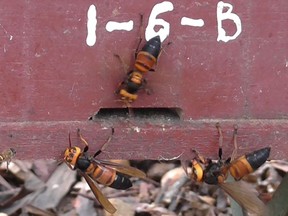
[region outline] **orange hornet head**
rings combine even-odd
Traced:
[[[130,103],[136,100],[138,96],[139,95],[129,93],[129,92],[124,89],[122,89],[120,90],[121,100],[126,101],[129,103]]]
[[[81,153],[81,149],[78,147],[69,147],[68,149],[67,147],[64,153],[64,161],[71,169],[75,169],[75,166],[77,162],[77,160]]]
[[[192,179],[198,182],[202,182],[203,180],[203,176],[204,172],[202,167],[195,158],[194,160],[193,158],[192,163],[192,171],[191,175]]]

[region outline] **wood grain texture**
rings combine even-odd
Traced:
[[[100,158],[117,159],[170,159],[174,158],[183,159],[188,159],[192,157],[191,149],[195,149],[205,155],[216,159],[218,154],[218,134],[215,126],[216,122],[211,120],[204,120],[176,123],[144,121],[110,121],[105,120],[96,122],[77,121],[57,122],[38,122],[16,123],[2,123],[0,127],[1,131],[1,149],[9,146],[17,149],[17,158],[22,159],[52,158],[61,160],[63,156],[63,152],[68,146],[68,133],[71,132],[72,144],[78,146],[83,147],[76,133],[78,127],[91,146],[89,150],[92,154],[98,150],[107,139],[111,132],[110,127],[115,127],[115,133],[105,152],[99,156]],[[288,147],[288,125],[286,121],[258,120],[221,120],[221,124],[224,137],[223,155],[228,158],[231,154],[234,148],[233,141],[233,126],[236,122],[239,128],[238,133],[238,155],[244,154],[263,147],[271,146],[271,159],[287,159]]]
[[[132,106],[140,108],[178,108],[182,110],[181,119],[176,121],[161,121],[132,119],[128,121],[116,117],[111,119],[88,122],[88,117],[98,112],[100,108],[121,108],[123,105],[113,93],[119,83],[124,77],[122,66],[113,55],[118,53],[129,66],[132,62],[139,35],[139,13],[144,14],[144,27],[146,27],[150,13],[154,5],[161,2],[153,0],[140,1],[80,1],[76,3],[68,0],[31,1],[2,0],[0,4],[0,106],[0,150],[14,146],[20,159],[61,158],[61,153],[68,144],[68,131],[75,132],[78,127],[82,129],[85,137],[93,144],[92,151],[96,150],[109,134],[107,128],[113,126],[116,132],[105,156],[115,159],[158,159],[159,157],[172,158],[182,154],[189,154],[190,148],[196,148],[208,156],[217,157],[217,132],[214,125],[218,121],[222,123],[226,141],[224,150],[228,157],[233,147],[232,141],[233,123],[239,123],[239,136],[240,154],[266,146],[272,146],[271,158],[280,159],[288,158],[287,136],[288,120],[288,40],[288,1],[280,0],[274,3],[259,0],[248,2],[228,1],[233,7],[233,12],[241,18],[242,31],[238,38],[226,43],[217,41],[217,2],[211,0],[202,2],[180,1],[171,1],[174,7],[173,11],[157,15],[171,24],[170,35],[163,43],[173,42],[161,55],[155,72],[147,75],[148,85],[153,91],[150,96],[140,91],[139,98]],[[86,46],[86,36],[87,10],[92,3],[97,7],[97,42],[93,47]],[[123,21],[134,20],[134,27],[132,31],[121,31],[107,32],[105,28],[108,21]],[[181,26],[180,21],[183,16],[204,20],[206,24],[202,27]],[[235,32],[234,22],[226,20],[223,26],[229,35]],[[73,142],[80,144],[74,133]]]

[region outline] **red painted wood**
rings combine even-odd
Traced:
[[[16,147],[18,158],[57,158],[62,149],[66,147],[68,130],[75,131],[77,127],[82,128],[89,140],[105,140],[103,127],[114,125],[116,132],[115,137],[111,143],[108,156],[112,158],[134,158],[143,159],[176,156],[192,147],[196,147],[208,155],[217,155],[215,121],[223,122],[228,135],[226,139],[231,139],[234,123],[241,122],[242,144],[247,150],[272,145],[272,158],[287,159],[288,151],[287,145],[288,101],[287,93],[288,67],[288,1],[280,0],[274,3],[257,0],[249,2],[229,1],[235,13],[242,19],[242,33],[234,40],[226,43],[217,41],[217,1],[193,2],[185,0],[181,1],[171,1],[174,7],[174,11],[163,13],[158,16],[171,24],[170,34],[164,43],[173,42],[160,56],[156,72],[148,74],[148,87],[153,90],[153,95],[139,94],[139,99],[131,106],[140,108],[151,107],[180,108],[182,112],[181,120],[170,124],[164,132],[162,128],[165,122],[155,124],[133,120],[133,127],[139,127],[141,132],[137,133],[128,125],[116,119],[108,121],[86,122],[86,119],[101,108],[109,108],[122,107],[113,92],[124,76],[121,65],[113,55],[117,52],[128,64],[132,61],[139,35],[139,12],[144,15],[145,28],[153,6],[161,1],[149,0],[144,2],[120,0],[116,2],[90,1],[73,2],[66,0],[60,1],[28,1],[2,0],[0,4],[0,70],[1,74],[0,85],[0,138],[0,150],[10,146]],[[97,7],[97,43],[91,47],[86,45],[86,34],[87,10],[92,3]],[[133,20],[135,24],[132,32],[122,31],[107,32],[105,26],[108,21],[123,21]],[[204,27],[181,26],[180,21],[183,16],[206,21]],[[224,26],[228,34],[235,33],[235,25],[230,21],[225,21]],[[231,151],[230,144],[226,149]]]
[[[174,124],[173,122],[157,123],[133,121],[126,122],[122,121],[117,122],[108,120],[95,123],[83,121],[65,122],[35,122],[13,123],[2,123],[0,127],[1,131],[1,149],[8,146],[15,148],[17,151],[17,158],[22,159],[29,159],[46,158],[61,159],[63,152],[68,145],[68,132],[71,131],[72,144],[81,147],[81,143],[77,136],[76,132],[77,128],[81,128],[82,135],[89,141],[91,154],[97,151],[107,139],[111,132],[110,128],[113,124],[116,132],[104,153],[100,155],[101,158],[122,159],[169,159],[173,158],[186,159],[192,156],[191,149],[196,149],[203,154],[217,159],[218,151],[218,135],[215,125],[216,121],[194,121]],[[225,157],[229,157],[234,148],[233,141],[233,124],[237,123],[239,128],[238,133],[238,151],[239,155],[264,147],[271,146],[271,158],[283,159],[287,159],[288,133],[288,125],[283,123],[283,121],[259,120],[253,120],[249,121],[245,120],[230,120],[221,122],[224,139],[224,144],[223,149]]]

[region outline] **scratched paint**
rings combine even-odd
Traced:
[[[96,42],[96,32],[97,20],[96,16],[97,14],[95,5],[90,5],[89,10],[88,8],[87,19],[87,35],[86,42],[88,46],[93,46]]]
[[[6,35],[9,39],[10,40],[12,40],[13,36],[9,34],[8,33],[8,32],[0,22],[0,26]]]
[[[133,28],[134,22],[131,20],[127,22],[121,22],[109,21],[106,25],[106,29],[109,33],[110,32],[117,30],[131,31]]]
[[[1,15],[1,23],[10,35],[14,36],[12,42],[0,26],[1,81],[0,149],[8,145],[19,149],[20,157],[27,159],[38,157],[55,158],[67,145],[67,131],[74,132],[72,138],[77,144],[78,140],[75,128],[81,128],[87,139],[94,140],[91,151],[96,151],[107,138],[102,134],[110,135],[110,130],[105,132],[102,128],[112,126],[118,129],[109,146],[111,158],[133,159],[133,153],[142,151],[138,158],[156,159],[165,148],[169,154],[162,153],[165,158],[173,157],[196,146],[197,150],[217,158],[215,121],[221,121],[228,142],[223,147],[229,152],[233,146],[231,139],[233,131],[233,124],[237,123],[244,130],[239,131],[239,151],[246,152],[273,144],[273,158],[281,157],[287,159],[288,151],[288,103],[287,92],[288,56],[287,23],[288,17],[287,0],[279,0],[276,5],[266,1],[250,1],[247,5],[240,1],[223,1],[233,5],[233,13],[237,14],[242,22],[242,33],[234,40],[217,42],[217,5],[219,1],[201,1],[199,6],[193,1],[176,1],[166,0],[149,1],[140,3],[124,1],[115,2],[97,1],[80,1],[76,4],[67,4],[68,1],[50,1],[50,5],[43,1],[31,0],[17,4],[13,1],[3,0],[4,11]],[[138,117],[123,122],[116,112],[123,108],[113,93],[124,73],[123,68],[134,63],[134,50],[139,40],[139,12],[144,15],[143,32],[147,26],[150,14],[155,4],[170,1],[174,6],[174,10],[156,16],[170,23],[170,35],[164,42],[164,47],[168,41],[174,42],[162,52],[155,73],[148,75],[147,90],[152,90],[152,95],[146,95],[145,88],[139,93],[142,98],[132,105],[139,108],[177,108],[182,110],[181,120],[163,118],[167,113],[160,113],[154,117],[160,120],[153,123],[139,121]],[[91,4],[95,5],[97,13],[96,43],[91,48],[86,44],[87,30],[87,12]],[[134,28],[131,32],[123,31],[106,32],[105,26],[108,21],[119,22],[133,20]],[[115,118],[107,119],[97,119],[93,122],[86,121],[88,116],[94,115],[100,108],[111,108],[116,110]],[[203,19],[205,23],[204,27],[182,26],[180,22],[183,16],[196,19]],[[226,18],[222,24],[227,36],[232,36],[236,32],[235,21]],[[113,57],[114,53],[119,54],[124,61],[124,65]],[[41,155],[42,148],[50,148],[45,154]],[[132,126],[138,126],[141,130],[138,134]],[[153,147],[153,151],[143,151],[147,147]],[[35,53],[43,54],[40,58],[35,58]],[[228,12],[225,6],[220,13]],[[279,136],[272,132],[279,131]],[[7,53],[3,53],[4,45]],[[43,48],[48,52],[42,53]],[[34,149],[35,143],[39,148]],[[146,41],[142,41],[141,48]]]
[[[181,25],[184,25],[198,27],[203,27],[204,25],[204,20],[202,19],[194,19],[186,17],[182,17],[181,21]]]

